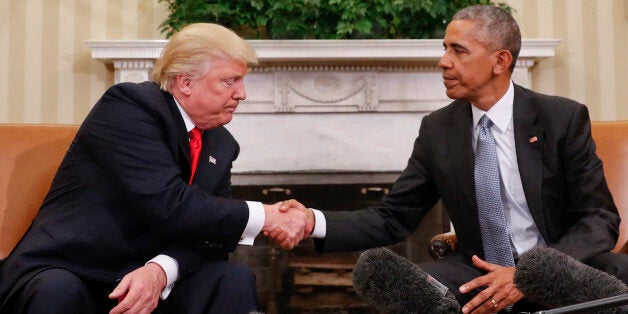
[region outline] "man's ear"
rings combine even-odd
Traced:
[[[507,50],[501,50],[496,52],[497,54],[497,60],[494,66],[493,70],[494,74],[500,74],[506,71],[509,71],[509,69],[513,59],[512,54]]]
[[[182,75],[177,75],[175,79],[175,88],[179,89],[180,92],[186,96],[189,96],[192,92],[193,81],[188,77],[190,76]]]

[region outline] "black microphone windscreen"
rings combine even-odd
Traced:
[[[377,248],[365,251],[361,254],[352,272],[354,286],[359,295],[373,306],[384,313],[460,313],[460,306],[454,295],[444,286],[431,277],[418,266],[407,259],[384,248]]]
[[[549,308],[555,308],[605,298],[628,293],[628,287],[621,281],[615,277],[602,271],[593,268],[555,249],[536,247],[521,255],[517,264],[514,279],[515,284],[528,300]]]

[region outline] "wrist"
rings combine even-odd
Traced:
[[[313,232],[315,228],[316,219],[313,211],[311,208],[307,208],[305,211],[307,219],[307,224],[310,229],[308,235],[308,236],[312,235]]]
[[[272,218],[270,217],[270,213],[271,209],[270,205],[264,204],[263,203],[264,217],[264,222],[262,228],[262,230],[268,230],[271,223]]]
[[[146,265],[150,270],[152,274],[154,274],[157,284],[162,291],[165,287],[167,283],[167,278],[165,270],[158,264],[154,262],[148,262]]]

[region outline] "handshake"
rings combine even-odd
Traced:
[[[271,205],[264,205],[265,217],[265,222],[261,232],[271,241],[277,244],[283,249],[291,249],[298,245],[302,239],[310,235],[314,228],[315,222],[314,214],[312,210],[307,208],[297,201],[291,199]]]

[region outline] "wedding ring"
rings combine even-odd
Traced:
[[[497,308],[498,307],[497,302],[493,299],[490,300],[494,308]]]

